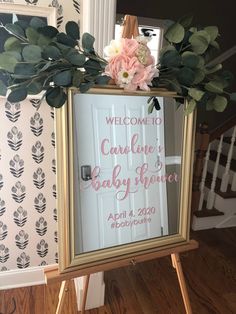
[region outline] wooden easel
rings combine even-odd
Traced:
[[[171,256],[172,265],[176,271],[181,292],[186,312],[186,314],[192,314],[191,306],[186,285],[179,254],[184,252],[198,248],[198,243],[194,240],[190,240],[189,242],[181,245],[176,246],[176,244],[169,248],[161,249],[158,251],[141,255],[134,256],[133,258],[125,258],[119,261],[112,261],[105,264],[100,265],[88,268],[90,269],[74,271],[67,273],[59,274],[58,268],[45,270],[46,283],[51,283],[57,281],[61,281],[61,284],[56,314],[62,314],[63,305],[65,300],[65,296],[71,279],[83,276],[85,276],[84,291],[82,302],[81,314],[85,314],[86,303],[88,291],[89,282],[90,278],[90,274],[102,271],[105,271],[124,266],[132,265],[135,266],[139,262],[145,261],[166,256]],[[124,38],[134,38],[139,35],[138,26],[138,21],[136,16],[126,15],[124,19],[122,34],[121,36]]]
[[[162,249],[159,251],[142,255],[135,256],[134,258],[128,258],[120,261],[116,261],[110,262],[106,264],[95,266],[85,270],[80,270],[67,273],[59,273],[58,268],[51,269],[45,270],[46,283],[51,283],[61,281],[61,285],[60,290],[59,297],[56,314],[61,314],[66,294],[71,279],[83,276],[85,276],[84,291],[82,302],[81,314],[85,313],[86,304],[89,282],[90,278],[90,274],[130,265],[130,264],[135,266],[138,262],[141,262],[161,257],[170,256],[172,261],[172,265],[176,271],[185,309],[187,314],[192,314],[191,306],[189,298],[185,280],[179,255],[181,253],[198,248],[198,243],[194,240],[190,240],[188,243],[170,248]]]

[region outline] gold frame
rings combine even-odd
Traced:
[[[183,150],[181,168],[181,177],[185,180],[181,180],[180,193],[180,204],[179,233],[161,238],[156,238],[104,249],[86,253],[75,255],[74,236],[74,197],[73,174],[73,122],[72,116],[73,94],[79,91],[73,89],[68,89],[68,103],[61,108],[56,110],[56,140],[57,162],[57,200],[59,231],[59,272],[64,273],[78,270],[81,275],[89,273],[91,268],[96,273],[96,269],[103,270],[110,269],[109,264],[113,264],[117,262],[120,265],[128,264],[135,259],[144,260],[148,253],[153,259],[153,255],[161,250],[183,245],[189,243],[191,190],[192,178],[192,170],[195,124],[195,113],[184,116],[183,139]],[[121,89],[107,86],[103,88],[93,88],[88,93],[102,94],[125,95],[126,93]],[[175,97],[175,93],[159,89],[154,89],[149,92],[142,92],[138,91],[128,95],[156,96]]]

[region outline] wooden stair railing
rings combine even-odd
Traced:
[[[230,147],[225,168],[226,169],[222,179],[221,186],[221,193],[227,190],[229,176],[229,172],[231,160],[233,152],[233,148],[235,144],[236,140],[236,115],[234,115],[224,123],[224,124],[209,132],[208,125],[205,123],[200,125],[196,133],[196,145],[194,167],[193,175],[192,196],[192,204],[191,208],[193,213],[201,210],[203,206],[204,198],[204,189],[206,181],[208,169],[207,168],[209,158],[210,160],[210,155],[211,145],[214,140],[221,139],[218,146],[214,169],[213,173],[211,177],[210,190],[208,198],[206,205],[207,210],[213,209],[218,168],[223,142],[224,133],[233,128],[234,127],[232,134],[231,140],[229,142]],[[232,186],[232,190],[236,192],[236,174],[233,179]]]

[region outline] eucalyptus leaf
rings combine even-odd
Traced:
[[[67,96],[63,89],[64,88],[58,87],[51,87],[47,89],[46,94],[46,100],[48,104],[52,107],[59,108],[66,102]]]
[[[176,51],[176,48],[172,45],[166,45],[168,46],[164,46],[160,51],[160,57],[166,53],[168,51]]]
[[[167,50],[160,58],[160,62],[162,66],[167,67],[176,67],[180,66],[181,62],[181,57],[177,51],[175,50]]]
[[[88,33],[84,33],[82,37],[82,45],[83,49],[87,52],[92,52],[94,51],[94,47],[93,47],[95,40],[95,39],[92,35]]]
[[[85,83],[81,83],[80,87],[79,88],[80,92],[83,93],[87,92],[90,88],[94,86],[94,82],[89,82]]]
[[[57,60],[61,58],[62,56],[61,52],[60,51],[57,47],[53,46],[46,46],[44,49],[42,54],[43,58],[48,60],[49,59]]]
[[[28,45],[24,47],[22,51],[22,55],[25,61],[33,62],[37,62],[41,60],[42,58],[41,54],[42,52],[41,48],[39,46],[35,45]]]
[[[37,41],[37,45],[43,49],[44,48],[52,43],[52,39],[49,37],[45,36],[42,34],[40,34]]]
[[[71,53],[66,55],[66,58],[70,63],[79,67],[82,67],[84,64],[86,60],[86,56],[85,58],[84,54],[80,54],[77,52],[73,53]]]
[[[26,88],[22,86],[23,87],[16,88],[11,91],[7,98],[7,99],[9,102],[14,103],[22,101],[27,97],[27,90]]]
[[[172,78],[168,80],[169,86],[170,89],[175,91],[179,94],[183,93],[182,92],[182,89],[180,85],[180,84],[177,79],[173,77],[174,78]]]
[[[67,35],[68,35],[75,40],[79,40],[80,38],[80,32],[79,27],[77,23],[73,21],[69,21],[69,23],[68,21],[65,27]]]
[[[187,15],[183,17],[178,20],[179,23],[185,28],[189,28],[192,23],[193,19],[193,16],[192,16]]]
[[[4,52],[4,55],[11,57],[14,57],[18,62],[22,61],[22,58],[21,53],[20,53],[17,51],[6,51],[8,52]]]
[[[200,101],[203,96],[204,96],[205,92],[196,88],[189,88],[188,92],[189,96],[191,96],[194,100],[199,101]]]
[[[73,86],[79,88],[83,80],[83,74],[80,70],[76,70],[73,74],[73,77],[72,82]]]
[[[7,23],[5,26],[5,27],[8,32],[13,34],[24,38],[25,37],[25,33],[23,29],[20,26],[16,24]]]
[[[47,37],[52,39],[59,33],[58,29],[50,25],[49,25],[42,27],[38,29],[38,32],[43,35]]]
[[[106,75],[100,75],[102,76],[98,76],[96,79],[96,84],[103,85],[107,85],[108,83],[111,79],[112,78]]]
[[[217,81],[213,80],[215,81],[211,81],[205,84],[205,89],[208,91],[219,94],[222,93],[223,93],[223,86],[221,82]]]
[[[206,51],[209,45],[210,41],[210,35],[205,31],[199,31],[195,33],[189,38],[189,41],[192,46],[193,51],[196,53],[201,55],[202,54]]]
[[[174,43],[179,43],[183,40],[185,32],[184,27],[179,23],[175,23],[169,27],[165,34],[165,37],[169,42]]]
[[[216,65],[210,68],[207,68],[206,70],[206,74],[211,74],[216,72],[222,69],[222,64],[216,64]]]
[[[35,74],[36,74],[36,70],[33,64],[24,62],[25,63],[17,63],[15,67],[14,72],[16,74],[21,74],[22,76],[26,76],[30,77]]]
[[[14,37],[10,37],[5,41],[4,46],[4,50],[7,51],[14,51],[21,52],[21,44],[20,40]]]
[[[215,48],[215,49],[220,50],[220,47],[218,43],[219,42],[213,41],[209,44]]]
[[[28,29],[26,28],[29,27],[29,22],[26,20],[22,20],[20,19],[15,22],[14,23],[14,24],[19,26],[24,30]]]
[[[60,72],[53,76],[53,80],[56,85],[59,86],[67,86],[71,85],[72,79],[72,72],[71,70],[68,70]]]
[[[189,29],[191,33],[196,33],[198,31],[197,27],[192,27]]]
[[[15,65],[16,65],[18,61],[15,57],[11,56],[10,57],[7,53],[4,53],[0,54],[0,69],[2,69],[11,73],[15,72],[14,71]]]
[[[25,32],[26,32],[26,36],[30,44],[37,44],[39,36],[39,33],[34,28],[30,27],[28,27]]]
[[[184,85],[189,86],[194,82],[195,78],[195,74],[193,70],[187,67],[182,67],[184,68],[181,68],[177,76],[179,82]]]
[[[193,112],[196,107],[197,102],[193,99],[192,99],[187,103],[187,107],[184,112],[185,114],[186,115],[187,115]]]
[[[230,96],[230,100],[236,101],[236,93],[234,92],[235,93],[231,93]]]
[[[195,69],[194,73],[195,77],[193,83],[194,84],[196,84],[194,85],[198,84],[204,80],[205,76],[205,71],[201,69]]]
[[[198,69],[199,68],[203,70],[205,70],[205,60],[202,56],[198,55],[199,59]]]
[[[227,105],[227,99],[223,96],[217,95],[213,101],[214,109],[218,112],[223,112],[225,109]]]
[[[27,87],[28,95],[36,95],[40,93],[43,89],[43,85],[42,82],[38,81],[32,81]]]
[[[153,112],[155,105],[153,100],[152,100],[148,107],[148,114],[151,114]]]
[[[95,75],[99,73],[100,72],[102,68],[101,69],[100,63],[94,60],[90,60],[90,59],[85,62],[84,67],[87,72],[87,73],[91,74],[95,74]]]
[[[182,54],[182,61],[183,65],[191,68],[196,68],[199,64],[200,60],[199,56],[195,53],[190,51],[187,51]]]
[[[7,92],[7,87],[3,81],[1,79],[0,81],[0,95],[2,96],[6,96]]]
[[[75,47],[77,45],[77,41],[72,38],[64,33],[58,33],[56,37],[58,42],[67,46],[71,47]]]
[[[218,28],[217,26],[208,26],[203,29],[209,34],[210,38],[210,43],[212,43],[217,37],[219,33]]]
[[[47,26],[46,20],[45,22],[43,19],[42,19],[38,17],[34,17],[30,20],[30,24],[29,25],[35,29],[37,29]]]

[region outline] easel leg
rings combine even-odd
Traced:
[[[69,283],[70,281],[68,280],[64,280],[66,281],[62,281],[59,294],[59,299],[56,311],[56,314],[61,314],[62,312],[64,302],[65,298],[65,292],[69,291],[68,290]]]
[[[172,255],[171,253],[171,258],[173,267],[176,269],[178,279],[182,295],[186,312],[188,314],[192,314],[192,311],[190,302],[184,276],[182,269],[180,258],[178,253],[173,253]]]
[[[87,275],[85,279],[85,280],[83,295],[82,303],[81,314],[85,314],[85,311],[87,296],[89,283],[90,275]]]

